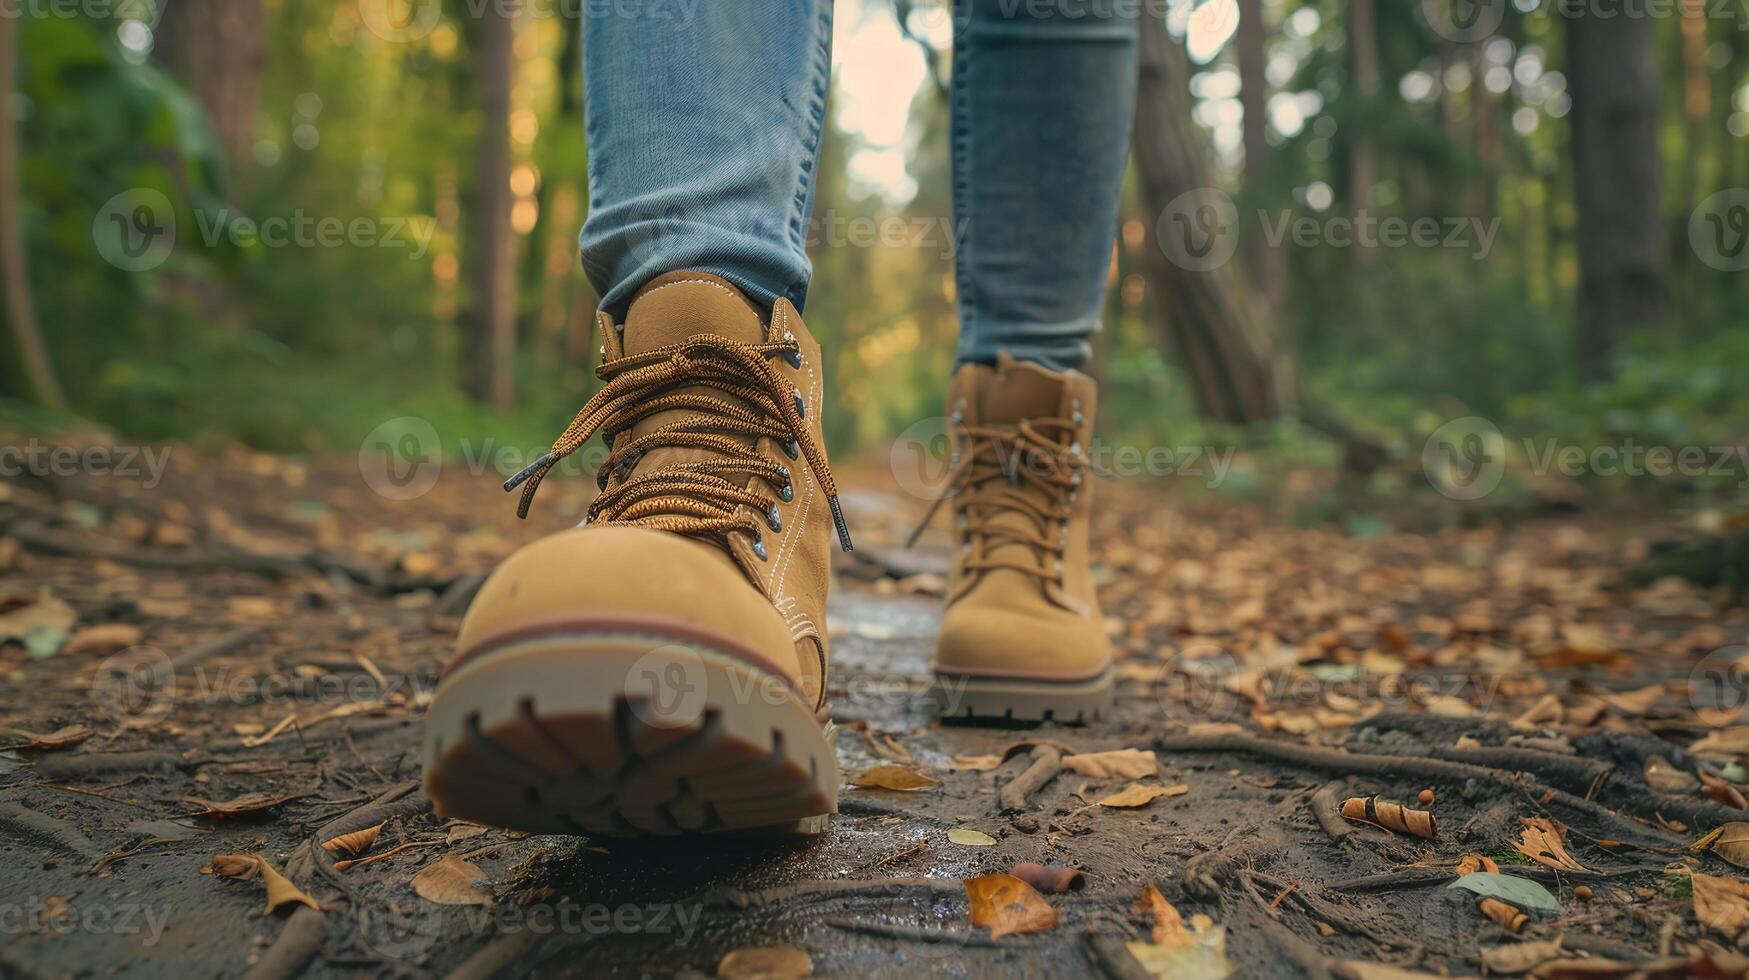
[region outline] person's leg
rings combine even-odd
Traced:
[[[956,217],[961,237],[955,272],[960,316],[959,363],[993,364],[999,351],[1057,369],[1077,367],[1089,356],[1089,337],[1097,330],[1116,227],[1136,87],[1136,3],[1114,0],[1065,3],[1042,0],[955,0],[955,37],[952,94],[952,144]]]
[[[802,308],[811,271],[804,247],[829,84],[832,0],[714,0],[691,4],[584,4],[584,71],[589,169],[589,213],[581,238],[583,264],[606,312],[621,319],[634,292],[655,276],[689,268],[726,278],[767,310],[781,296]]]
[[[601,293],[602,384],[545,454],[505,482],[524,517],[545,477],[600,436],[609,444],[583,524],[529,543],[500,563],[471,602],[426,718],[424,784],[437,813],[539,833],[668,834],[782,825],[816,830],[835,806],[840,775],[829,737],[826,606],[832,537],[850,547],[823,444],[823,357],[798,310],[810,274],[803,248],[829,68],[830,0],[712,0],[674,4],[588,4],[585,51],[592,205],[582,244],[588,272]]]
[[[937,702],[944,716],[1077,722],[1095,719],[1111,702],[1115,674],[1090,568],[1091,488],[1086,480],[1098,398],[1094,380],[1079,371],[1098,323],[1117,219],[1134,93],[1136,25],[1127,0],[957,0],[952,132],[956,209],[962,237],[956,266],[961,327],[957,372],[949,392],[957,476],[951,499],[957,536],[936,660]]]

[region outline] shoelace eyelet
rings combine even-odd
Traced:
[[[792,461],[798,459],[800,454],[800,447],[798,441],[792,439],[784,444],[783,449],[786,454]]]
[[[793,392],[794,403],[799,416],[805,419],[807,416],[807,406],[806,401],[799,389],[795,389]]]
[[[754,541],[752,548],[755,555],[762,561],[768,560],[768,552],[762,539]]]
[[[775,533],[781,533],[783,529],[781,515],[777,504],[772,504],[766,515],[766,522],[771,531]]]
[[[780,467],[779,471],[784,483],[778,490],[779,497],[784,503],[794,502],[794,489],[790,470],[786,467]]]

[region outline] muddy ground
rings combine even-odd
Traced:
[[[1470,975],[1515,948],[1528,968],[1584,958],[1595,976],[1624,976],[1653,957],[1722,962],[1734,936],[1728,919],[1696,917],[1693,875],[1738,876],[1719,851],[1689,845],[1740,814],[1737,659],[1749,620],[1730,594],[1667,578],[1625,584],[1624,572],[1686,528],[1678,522],[1553,515],[1428,532],[1299,530],[1252,506],[1185,500],[1169,486],[1105,486],[1097,531],[1103,600],[1123,666],[1115,717],[1081,728],[942,727],[924,708],[945,538],[908,553],[895,546],[923,508],[871,468],[844,500],[862,550],[840,561],[833,602],[833,690],[840,762],[847,776],[894,764],[938,781],[915,792],[847,788],[828,831],[810,838],[637,842],[519,835],[436,819],[417,790],[419,719],[478,578],[509,551],[581,510],[589,481],[571,480],[522,525],[489,479],[449,470],[424,493],[370,479],[353,458],[319,463],[175,449],[161,485],[120,477],[27,475],[0,482],[0,636],[5,693],[0,780],[0,976],[708,976],[734,973],[755,948],[794,947],[827,976],[1149,976],[1128,944],[1153,942],[1154,920],[1132,908],[1149,882],[1201,933],[1203,976]],[[1079,868],[1085,888],[1044,897],[1060,918],[1054,928],[997,938],[971,921],[964,879],[1007,871],[1020,861]],[[1559,909],[1532,913],[1516,934],[1479,911],[1474,893],[1448,887],[1466,853],[1543,885]],[[1122,747],[1155,751],[1158,771],[1135,779],[1060,771],[1007,813],[997,794],[1037,760]],[[1337,815],[1342,799],[1371,796],[1434,813],[1438,835],[1425,840]],[[263,880],[215,873],[215,855],[258,855],[316,902],[265,912]],[[415,890],[415,876],[454,857],[479,873],[431,894],[480,904],[445,904]],[[341,870],[323,841],[381,824],[360,865]],[[1097,803],[1136,782],[1185,789],[1132,809]],[[1537,817],[1550,819],[1564,853],[1516,846]],[[952,843],[950,830],[982,831],[993,845]]]

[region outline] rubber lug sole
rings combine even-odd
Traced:
[[[540,637],[491,651],[467,662],[441,683],[425,722],[424,787],[439,815],[533,833],[626,836],[659,836],[759,828],[816,833],[835,809],[840,776],[830,735],[783,682],[725,654],[659,637],[587,632]]]
[[[1114,673],[1109,669],[1092,680],[1068,683],[1006,678],[976,677],[937,671],[931,689],[931,697],[938,715],[944,720],[973,720],[1036,723],[1052,721],[1069,724],[1083,724],[1095,721],[1109,713],[1114,697]]]

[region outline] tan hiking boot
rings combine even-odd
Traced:
[[[1091,500],[1087,446],[1091,443],[1097,398],[1094,380],[1076,371],[1056,372],[1003,355],[996,366],[966,365],[957,372],[948,395],[953,424],[954,467],[947,504],[952,507],[958,544],[947,589],[947,605],[938,645],[934,696],[943,717],[1078,722],[1093,720],[1112,703],[1111,656],[1090,573],[1089,534]]]
[[[468,612],[425,725],[425,788],[441,815],[536,832],[643,835],[791,824],[834,810],[839,779],[824,703],[827,643],[824,619],[832,528],[849,545],[822,447],[820,349],[789,302],[780,300],[768,319],[726,281],[699,273],[676,273],[653,280],[634,297],[623,327],[598,314],[605,344],[600,374],[605,382],[543,459],[506,483],[506,490],[523,483],[521,514],[547,470],[599,433],[611,444],[584,526],[554,534],[516,552],[491,575]]]

